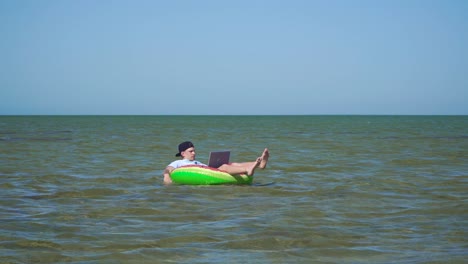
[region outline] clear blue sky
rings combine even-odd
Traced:
[[[219,1],[95,0],[0,0],[0,114],[236,114],[468,114],[468,0],[387,0],[375,1],[347,0]]]

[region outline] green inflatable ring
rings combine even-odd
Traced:
[[[240,175],[231,175],[226,172],[213,168],[205,166],[193,165],[178,168],[172,171],[170,176],[174,184],[195,185],[208,185],[231,184],[251,184],[254,176]]]

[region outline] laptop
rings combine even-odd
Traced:
[[[230,155],[230,151],[216,151],[214,152],[210,152],[208,164],[209,167],[218,168],[222,165],[224,164],[228,164],[229,162]]]

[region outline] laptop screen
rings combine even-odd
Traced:
[[[210,152],[210,154],[208,164],[209,167],[218,168],[222,165],[224,164],[228,164],[229,162],[230,155],[230,151],[218,151],[214,152]]]

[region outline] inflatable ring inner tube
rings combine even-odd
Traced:
[[[173,182],[177,184],[194,185],[206,185],[229,184],[251,184],[254,176],[240,175],[231,175],[224,171],[218,169],[205,166],[193,165],[185,166],[173,170],[170,176]]]

